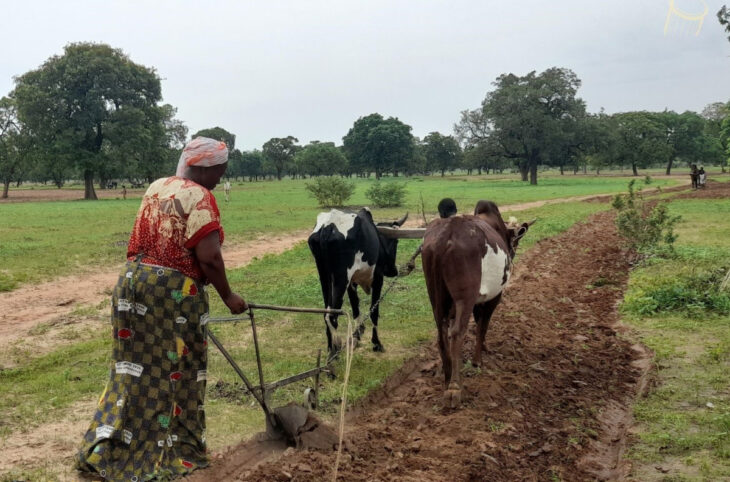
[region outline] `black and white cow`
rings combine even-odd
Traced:
[[[356,213],[334,210],[318,214],[316,225],[307,242],[315,259],[320,280],[325,308],[341,309],[345,291],[347,291],[352,309],[356,330],[354,335],[358,340],[364,331],[364,324],[360,319],[359,300],[356,287],[360,286],[366,294],[371,294],[371,318],[373,325],[372,340],[374,352],[384,351],[377,332],[379,308],[376,304],[380,298],[384,276],[395,277],[398,273],[395,262],[398,240],[394,235],[380,233],[378,228],[398,229],[405,222],[407,214],[399,221],[375,224],[369,209],[365,208]],[[338,323],[336,315],[324,315],[329,352],[332,356],[339,350],[341,342],[336,333]]]

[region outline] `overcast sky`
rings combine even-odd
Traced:
[[[666,31],[670,0],[501,0],[407,0],[273,0],[225,1],[119,0],[57,1],[8,0],[0,2],[0,97],[13,89],[13,77],[35,68],[70,42],[85,41],[103,42],[122,49],[137,63],[155,67],[161,76],[164,101],[178,107],[178,117],[193,131],[218,125],[238,135],[236,145],[242,149],[258,148],[271,137],[297,136],[302,144],[315,140],[340,142],[357,118],[374,112],[397,117],[413,127],[413,134],[422,137],[434,130],[450,134],[461,110],[477,108],[498,75],[510,72],[517,74],[558,66],[573,69],[583,82],[579,93],[592,113],[603,107],[609,113],[631,110],[701,110],[707,103],[730,100],[730,46],[715,16],[723,1],[675,0],[676,5],[688,12],[708,12],[697,36],[698,23],[670,15]]]

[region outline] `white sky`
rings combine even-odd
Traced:
[[[178,117],[193,131],[218,125],[236,134],[238,149],[258,148],[271,137],[297,136],[302,144],[312,140],[340,142],[357,118],[374,112],[397,117],[413,127],[413,134],[422,137],[434,130],[450,134],[461,110],[477,108],[498,75],[509,72],[521,74],[554,66],[572,68],[584,83],[579,93],[593,113],[603,107],[610,113],[629,110],[701,110],[707,103],[730,100],[730,46],[715,16],[723,0],[674,0],[684,10],[702,13],[705,4],[710,8],[698,35],[693,35],[699,24],[670,15],[668,33],[663,33],[671,0],[447,0],[250,0],[246,1],[98,0],[0,0],[0,97],[14,88],[12,77],[38,67],[48,56],[61,53],[65,43],[80,41],[104,42],[125,51],[135,62],[155,67],[161,75],[164,101],[178,107]]]

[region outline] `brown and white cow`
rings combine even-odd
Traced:
[[[461,385],[460,376],[463,342],[469,319],[472,312],[477,326],[476,346],[472,362],[476,366],[480,365],[484,339],[491,316],[499,302],[504,288],[510,276],[513,256],[518,243],[533,222],[519,224],[513,223],[505,224],[497,206],[492,201],[478,201],[474,215],[454,216],[433,220],[426,229],[422,251],[422,264],[435,321],[437,326],[439,347],[442,360],[446,387],[444,398],[445,404],[454,408],[461,403]]]

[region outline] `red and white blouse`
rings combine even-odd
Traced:
[[[222,245],[224,234],[220,221],[220,213],[214,196],[208,189],[190,180],[175,176],[159,179],[151,184],[143,198],[128,245],[127,256],[130,261],[143,252],[142,262],[175,269],[192,278],[203,281],[205,277],[194,254],[193,249],[202,238],[214,231],[218,231]]]

